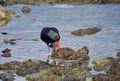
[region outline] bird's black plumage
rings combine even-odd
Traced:
[[[43,41],[48,45],[50,43],[54,43],[59,40],[60,40],[60,38],[59,31],[54,27],[44,27],[41,32],[41,33],[40,37],[42,41]]]

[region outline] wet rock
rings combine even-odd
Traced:
[[[34,61],[36,62],[32,63],[33,64],[28,67],[29,63],[27,64],[27,68],[26,66],[23,68],[19,69],[16,73],[20,76],[26,76],[26,75],[35,73],[40,72],[43,70],[50,68],[50,65],[43,61],[36,61],[38,62]],[[25,62],[25,64],[26,64],[26,63]]]
[[[85,35],[85,30],[83,29],[79,29],[77,30],[73,30],[75,31],[71,32],[71,34],[77,36],[81,36]]]
[[[14,75],[8,72],[6,73],[0,73],[0,79],[3,81],[14,81]]]
[[[88,74],[89,74],[90,69],[87,68],[89,67],[84,67],[78,66],[80,65],[70,68],[72,66],[64,66],[60,65],[56,65],[54,66],[53,66],[47,69],[39,71],[39,72],[32,74],[26,76],[26,80],[29,81],[83,81],[85,76]]]
[[[18,39],[12,38],[5,38],[4,41],[5,44],[11,44]]]
[[[109,81],[109,79],[107,75],[105,74],[95,74],[97,75],[93,75],[93,80],[91,81]]]
[[[0,64],[0,70],[4,70],[8,69],[4,64]]]
[[[69,76],[67,76],[60,80],[61,81],[79,81],[81,80],[74,78],[76,77]]]
[[[34,38],[32,38],[32,41],[40,41],[38,39]]]
[[[23,68],[18,70],[17,69],[16,74],[20,76],[25,76],[29,74],[32,74],[33,73],[31,69],[27,68],[29,69],[25,69]]]
[[[5,26],[7,23],[8,25],[8,23],[12,18],[13,12],[10,11],[6,9],[2,6],[0,4],[0,27]]]
[[[4,66],[8,68],[8,69],[5,70],[17,70],[21,68],[21,62],[17,61],[10,61],[12,62],[8,62],[4,63]]]
[[[12,52],[11,51],[11,49],[7,48],[3,50],[2,53]]]
[[[27,81],[58,81],[57,76],[53,73],[56,73],[54,71],[56,70],[52,69],[49,69],[47,70],[43,70],[38,73],[33,74],[31,75],[27,75],[26,78]]]
[[[109,78],[109,81],[120,81],[120,61],[117,57],[116,60],[113,62],[112,63],[110,67],[106,69],[106,72]]]
[[[21,40],[21,38],[16,38],[18,39],[14,38],[5,38],[4,41],[5,44],[9,44],[13,45],[17,43],[14,41],[18,40]]]
[[[6,32],[1,32],[1,34],[5,35],[9,34]]]
[[[101,4],[114,3],[118,3],[116,4],[120,3],[120,1],[118,0],[58,0],[60,1],[56,0],[34,0],[36,1],[32,0],[25,0],[27,1],[23,0],[16,0],[18,1],[12,0],[2,0],[1,3],[4,4],[8,5],[21,4],[34,5],[39,5],[48,4],[53,6],[55,4],[64,4],[73,5],[86,4]]]
[[[120,57],[120,52],[119,53],[118,51],[117,56]]]
[[[95,59],[91,62],[96,66],[92,67],[95,69],[93,70],[99,71],[109,69],[109,68],[111,65],[115,60],[116,59],[112,57],[108,57],[106,58],[101,58]]]
[[[15,18],[20,18],[22,16],[20,15],[15,15]]]
[[[86,47],[88,46],[83,46],[82,48],[78,49],[76,53],[78,53],[73,55],[69,58],[76,60],[74,59],[83,60],[89,60],[89,55],[88,57],[89,49]]]
[[[84,81],[93,81],[93,79],[92,75],[89,75],[85,76],[85,77]]]
[[[5,57],[7,57],[5,58],[11,57],[11,52],[10,54],[11,50],[12,49],[7,48],[3,50],[2,53],[4,53],[0,56]]]
[[[94,34],[101,31],[101,29],[96,27],[92,27],[94,28],[89,28],[85,30],[85,34],[89,35]]]
[[[64,47],[63,49],[62,47],[60,51],[54,51],[51,56],[52,56],[52,58],[56,63],[56,61],[61,62],[63,60],[89,60],[89,56],[88,55],[89,51],[87,47],[88,46],[82,46],[84,47],[80,48],[77,52],[70,48]]]
[[[40,72],[42,70],[48,69],[53,65],[48,64],[48,63],[43,61],[39,61],[39,63],[32,68],[34,71],[35,72]]]
[[[11,52],[11,49],[7,48],[3,50],[2,53],[6,53]]]
[[[28,6],[24,6],[21,11],[25,14],[29,14],[31,11],[31,10]]]
[[[64,69],[67,67],[68,68],[74,69],[73,68],[81,66],[82,62],[81,64],[81,61],[77,60],[64,60],[66,61],[62,61],[60,64],[61,68]]]
[[[5,53],[0,56],[5,57],[7,57],[5,58],[11,57],[11,53],[10,52],[6,52],[8,53]]]
[[[36,73],[46,69],[49,69],[52,65],[45,63],[47,62],[41,61],[34,61],[30,59],[22,62],[16,61],[7,62],[3,64],[0,64],[0,70],[5,71],[11,71],[15,73],[20,76],[27,76],[25,75]]]
[[[75,30],[72,32],[70,33],[73,35],[77,36],[90,35],[94,34],[101,31],[101,29],[96,27],[92,27],[94,28],[81,29]]]
[[[62,49],[58,52],[59,51],[54,51],[52,54],[52,58],[65,59],[69,59],[70,56],[74,54],[76,54],[76,53],[73,49],[65,47],[64,48],[60,48]]]
[[[21,62],[15,61],[10,61],[12,62],[7,62],[3,64],[0,64],[0,70],[17,70],[21,68],[20,66]]]
[[[38,64],[40,62],[36,61],[32,61],[31,59],[24,61],[21,63],[21,67],[26,68],[31,68]]]

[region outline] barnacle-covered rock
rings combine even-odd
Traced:
[[[97,75],[93,75],[93,81],[109,81],[109,79],[107,75],[105,74],[95,74]]]
[[[27,14],[31,12],[31,10],[28,6],[24,6],[21,11],[25,14]]]
[[[5,73],[0,73],[0,79],[3,81],[14,81],[14,75],[11,73],[7,72]]]
[[[2,6],[0,4],[0,27],[5,26],[7,23],[8,25],[8,23],[12,18],[13,12],[10,11],[6,9]]]
[[[52,54],[52,59],[55,61],[61,62],[63,60],[83,60],[81,61],[85,60],[89,60],[89,56],[88,55],[89,51],[87,47],[88,46],[84,46],[77,51],[77,52],[70,48],[64,47],[63,49],[62,47],[60,51],[54,51]]]
[[[11,57],[11,53],[8,52],[3,54],[0,56],[8,58]]]
[[[83,47],[77,50],[76,54],[73,55],[69,58],[75,60],[77,59],[80,60],[89,60],[89,55],[88,57],[89,49],[88,50],[87,46],[83,46]]]
[[[58,59],[56,58],[61,59],[70,59],[68,58],[74,54],[76,54],[76,53],[73,49],[65,47],[63,49],[62,47],[60,51],[55,51],[52,53],[52,57],[53,59],[55,58]]]
[[[31,68],[38,64],[40,62],[36,61],[32,61],[30,58],[29,60],[23,61],[20,66],[23,68]]]
[[[31,75],[27,75],[26,78],[27,81],[58,81],[58,79],[56,75],[57,74],[58,76],[58,73],[55,72],[60,72],[54,68],[51,68],[47,70],[43,70],[38,73],[33,74]]]
[[[21,76],[25,76],[29,74],[33,73],[31,69],[25,69],[23,68],[16,71],[17,76],[18,75]]]

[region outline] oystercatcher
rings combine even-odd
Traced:
[[[53,48],[53,51],[57,49],[57,51],[60,51],[60,45],[59,41],[60,39],[60,35],[58,29],[54,27],[44,27],[41,32],[40,36],[41,40],[47,44],[49,50],[50,52],[50,47]]]

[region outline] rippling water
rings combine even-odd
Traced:
[[[0,51],[6,48],[10,48],[11,49],[12,57],[8,58],[0,57],[0,63],[2,63],[12,61],[21,61],[29,59],[40,60],[46,60],[48,53],[49,55],[48,50],[46,44],[42,42],[39,38],[39,34],[40,34],[42,28],[48,26],[52,26],[58,28],[59,31],[61,36],[61,47],[69,47],[75,49],[73,50],[77,50],[80,48],[85,45],[89,48],[90,53],[89,54],[90,58],[92,59],[100,57],[104,57],[111,56],[115,57],[117,52],[120,51],[120,5],[118,4],[94,5],[89,4],[87,5],[56,5],[52,6],[48,5],[34,6],[29,6],[32,10],[30,14],[26,15],[21,12],[21,10],[24,5],[20,5],[8,6],[7,9],[17,12],[16,14],[21,16],[19,19],[15,18],[8,24],[4,27],[0,28],[0,32],[7,32],[8,34],[9,35],[4,35],[0,34]],[[74,36],[70,34],[73,30],[80,29],[90,28],[92,27],[98,27],[102,29],[103,30],[97,33],[97,34],[89,35],[81,36],[83,37]],[[15,45],[4,44],[3,40],[5,39],[3,38],[22,38],[21,40],[17,40]],[[40,41],[32,41],[32,39],[37,39]]]

